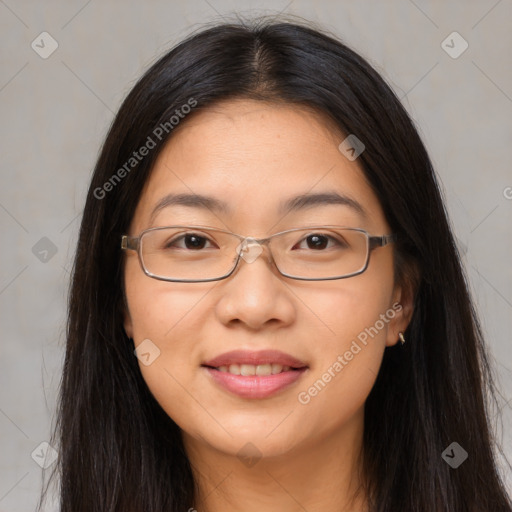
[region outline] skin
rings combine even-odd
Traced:
[[[184,444],[200,489],[193,506],[200,511],[286,511],[365,510],[365,492],[354,495],[361,483],[359,454],[362,447],[364,403],[376,379],[385,348],[398,342],[398,331],[405,331],[412,313],[410,289],[395,282],[393,272],[394,244],[373,250],[367,270],[358,276],[340,280],[306,282],[282,277],[263,255],[250,264],[242,261],[235,273],[225,280],[202,283],[174,283],[155,280],[143,274],[135,251],[126,251],[124,273],[127,302],[124,329],[137,346],[148,337],[160,350],[160,355],[148,367],[139,362],[141,373],[158,402],[182,430]],[[135,236],[148,227],[198,223],[260,238],[289,228],[320,224],[335,224],[362,228],[375,236],[391,232],[377,198],[366,181],[358,161],[349,161],[337,148],[344,137],[322,115],[292,106],[243,100],[230,100],[196,113],[180,125],[160,155],[142,193],[128,233]],[[216,386],[201,366],[206,360],[233,349],[278,349],[302,360],[310,367],[295,384],[266,399],[243,399]],[[350,346],[360,333],[372,325],[398,301],[403,306],[349,363],[307,404],[298,403],[298,392],[307,391]],[[293,195],[334,189],[358,201],[368,213],[366,220],[347,206],[323,205],[283,216],[277,214],[278,202]],[[228,202],[232,215],[175,205],[160,211],[151,224],[150,214],[157,201],[169,192],[204,193]],[[250,468],[237,454],[250,441],[261,457]]]

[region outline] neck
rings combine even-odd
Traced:
[[[276,456],[248,459],[233,453],[218,450],[209,444],[191,437],[183,433],[184,444],[192,467],[198,490],[193,507],[199,512],[233,512],[243,510],[247,512],[275,511],[284,512],[324,512],[330,510],[361,512],[366,511],[366,497],[362,489],[361,470],[361,455],[364,412],[362,408],[344,427],[320,439],[309,440],[297,446],[292,450]],[[250,452],[249,446],[243,441],[240,445]]]

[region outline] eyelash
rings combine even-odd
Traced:
[[[168,242],[164,245],[164,249],[170,249],[177,242],[183,240],[187,237],[193,236],[199,239],[206,240],[212,243],[212,241],[207,237],[201,235],[197,233],[186,233]],[[318,236],[334,241],[338,245],[343,246],[347,246],[343,241],[337,240],[333,237],[329,235],[322,233],[318,233],[312,232],[305,237],[300,240],[299,243],[304,241],[308,238],[312,236]]]

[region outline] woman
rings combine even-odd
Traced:
[[[484,343],[430,160],[408,114],[387,84],[365,60],[335,38],[303,25],[262,21],[214,26],[189,37],[152,66],[129,93],[110,128],[93,175],[82,220],[70,294],[66,355],[55,438],[59,453],[61,511],[317,511],[512,511],[512,506],[496,468],[486,393],[494,390]]]

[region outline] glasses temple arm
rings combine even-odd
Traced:
[[[121,244],[121,248],[124,249],[128,249],[137,251],[138,250],[140,238],[127,235],[123,235],[122,237]]]
[[[395,234],[389,234],[391,235],[373,236],[369,237],[370,249],[373,249],[377,247],[382,247],[397,240],[397,235]]]

